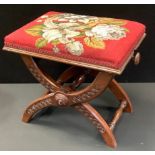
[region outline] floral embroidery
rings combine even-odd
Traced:
[[[103,24],[105,25],[98,25],[92,28],[91,32],[99,38],[101,38],[103,40],[118,40],[124,37],[126,37],[126,32],[123,30],[125,29],[117,25],[109,25]]]
[[[83,47],[82,43],[81,43],[78,41],[74,41],[69,43],[68,44],[67,42],[66,47],[68,51],[69,52],[74,55],[78,55],[78,56],[82,54],[84,50]]]
[[[54,46],[53,49],[52,49],[54,53],[59,53],[59,51],[60,51],[58,47]]]
[[[124,20],[115,19],[111,18],[103,18],[91,16],[80,15],[65,13],[63,14],[50,15],[46,15],[40,16],[42,17],[36,21],[38,22],[42,22],[42,25],[41,23],[30,28],[26,30],[26,34],[27,33],[33,36],[39,36],[40,38],[36,40],[35,46],[38,48],[41,48],[49,44],[53,45],[51,50],[56,53],[57,53],[61,52],[58,46],[59,44],[63,44],[64,45],[66,50],[70,53],[77,56],[81,55],[84,51],[84,45],[83,45],[85,42],[85,45],[94,48],[103,49],[106,47],[105,40],[119,40],[125,37],[128,30],[124,27],[123,27],[126,23],[126,21]],[[76,39],[80,38],[80,41]]]

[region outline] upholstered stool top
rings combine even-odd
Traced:
[[[78,65],[91,68],[100,70],[113,72],[119,74],[121,73],[132,56],[135,49],[142,39],[145,33],[145,26],[142,24],[137,22],[126,20],[101,17],[89,16],[66,13],[54,12],[48,12],[40,17],[5,37],[4,48],[6,50],[29,55],[42,58],[56,61],[71,64]]]

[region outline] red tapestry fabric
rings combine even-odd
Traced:
[[[144,34],[145,32],[145,26],[142,24],[137,22],[126,20],[91,16],[79,15],[68,13],[52,12],[48,12],[35,20],[22,27],[10,34],[5,37],[5,46],[28,51],[33,52],[37,52],[62,58],[94,64],[101,65],[112,68],[117,69],[121,68],[127,60],[133,50]]]

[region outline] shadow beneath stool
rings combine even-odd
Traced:
[[[97,127],[93,126],[91,122],[80,113],[78,112],[74,109],[70,107],[66,108],[54,108],[54,111],[53,108],[47,108],[42,114],[42,112],[37,115],[31,122],[32,124],[39,125],[43,126],[47,128],[51,128],[51,130],[57,130],[61,132],[65,132],[65,134],[68,134],[73,136],[78,135],[80,135],[80,137],[84,137],[87,136],[92,138],[96,137],[96,138],[98,142],[103,144],[103,140],[100,134],[96,128]],[[116,109],[111,107],[98,106],[94,106],[95,109],[100,109],[99,111],[103,116],[105,118],[110,121],[111,117],[110,117],[113,112]]]

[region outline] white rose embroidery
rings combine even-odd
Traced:
[[[42,20],[38,20],[35,22],[39,22],[37,23],[42,22]]]
[[[65,30],[66,38],[73,38],[81,34],[79,33],[81,32],[76,31],[68,30],[70,29],[65,29],[64,32]]]
[[[79,22],[86,24],[91,20],[96,20],[99,18],[92,16],[81,15],[73,14],[64,14],[63,16],[62,14],[62,19],[66,19],[70,22],[72,23]]]
[[[92,28],[91,32],[93,32],[95,36],[96,35],[98,37],[102,38],[104,40],[118,40],[124,37],[126,37],[126,33],[124,28],[117,25],[110,25],[104,24],[102,25],[98,25]]]
[[[59,28],[70,28],[74,26],[79,26],[79,24],[77,23],[62,23],[58,24]]]
[[[65,44],[69,42],[69,38],[73,38],[79,35],[80,33],[80,32],[72,30],[71,27],[74,26],[79,26],[79,24],[75,23],[61,23],[57,24],[53,23],[51,19],[49,18],[50,19],[46,19],[44,23],[44,24],[46,27],[42,30],[43,32],[42,37],[48,41],[48,43],[54,40],[59,39],[60,42]]]
[[[65,37],[61,37],[63,38],[59,38],[60,43],[65,44],[69,43],[70,42],[72,41]]]
[[[48,43],[51,42],[51,41],[62,37],[62,35],[59,30],[55,29],[51,29],[53,30],[43,30],[43,32],[42,37],[48,41]]]
[[[42,16],[40,17],[42,18],[48,18],[48,15],[44,15]]]
[[[57,20],[60,22],[67,22],[68,20],[64,18],[61,18]]]
[[[77,55],[78,56],[82,54],[84,50],[83,47],[83,45],[78,41],[74,41],[76,42],[73,42],[66,44],[66,48],[68,51],[69,52],[74,55]]]
[[[86,31],[85,34],[86,36],[90,37],[94,36],[94,33],[90,31]]]
[[[72,23],[76,23],[76,20],[72,19],[70,19],[69,22]]]
[[[51,29],[55,29],[59,27],[49,18],[48,18],[44,21],[44,25],[48,28]]]
[[[54,46],[52,49],[54,53],[59,53],[60,49],[58,47]]]

